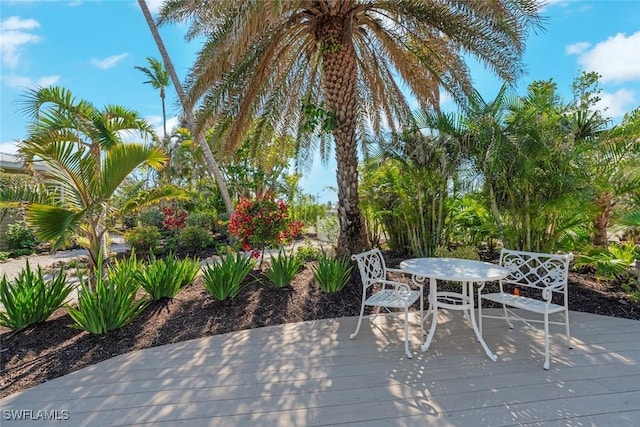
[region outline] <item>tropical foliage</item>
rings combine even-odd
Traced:
[[[234,298],[243,288],[244,280],[255,265],[255,261],[251,258],[247,257],[240,253],[227,253],[221,257],[220,261],[207,266],[203,270],[204,281],[203,285],[215,300],[222,301]]]
[[[186,112],[198,107],[197,123],[194,128],[196,138],[232,117],[233,121],[225,133],[222,146],[230,151],[241,145],[250,129],[258,134],[277,125],[277,133],[298,135],[303,158],[319,145],[321,158],[327,159],[330,152],[328,134],[332,134],[336,153],[339,209],[341,231],[338,246],[340,255],[358,252],[368,246],[358,196],[357,139],[366,135],[365,126],[369,120],[377,133],[384,123],[394,128],[410,115],[409,103],[402,88],[403,83],[424,108],[438,106],[440,87],[462,104],[472,92],[469,71],[464,59],[466,55],[474,56],[504,80],[513,81],[520,71],[519,63],[528,30],[539,26],[539,3],[533,0],[473,1],[451,3],[430,1],[402,2],[343,0],[264,2],[229,1],[200,3],[189,0],[176,0],[164,3],[159,22],[190,21],[189,39],[201,36],[207,38],[188,77],[188,93],[183,106]],[[318,125],[310,134],[309,120]]]
[[[71,285],[67,283],[67,278],[62,269],[50,279],[46,279],[40,266],[34,273],[28,261],[25,267],[13,281],[8,280],[4,274],[0,283],[0,302],[3,308],[0,312],[0,325],[15,331],[22,329],[45,320],[64,303],[73,289]]]
[[[108,106],[101,110],[84,100],[76,100],[69,90],[57,87],[50,87],[27,91],[22,103],[22,109],[32,120],[28,127],[29,137],[20,142],[20,151],[27,160],[44,163],[49,167],[44,182],[44,195],[39,202],[28,200],[15,200],[3,203],[5,207],[15,206],[27,201],[26,220],[40,238],[51,242],[54,250],[60,247],[75,233],[79,233],[87,242],[91,265],[95,267],[100,251],[106,252],[106,218],[112,208],[113,197],[119,187],[129,175],[141,166],[160,167],[166,160],[165,154],[159,150],[140,143],[124,143],[121,138],[124,132],[137,132],[143,137],[152,137],[152,132],[148,124],[134,112],[119,106]],[[155,193],[153,201],[163,198],[165,194]]]

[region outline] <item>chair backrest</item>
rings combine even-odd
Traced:
[[[379,279],[386,279],[386,267],[384,259],[379,249],[376,248],[359,254],[352,255],[351,259],[357,261],[364,289],[369,287]]]
[[[572,254],[550,254],[502,249],[500,257],[500,264],[511,272],[507,277],[501,280],[501,284],[506,283],[539,289],[544,291],[549,290],[560,293],[564,293],[566,299],[566,289],[568,281],[568,277],[569,263],[573,257]]]

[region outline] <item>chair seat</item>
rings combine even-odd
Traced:
[[[404,308],[409,306],[419,299],[421,295],[420,291],[401,292],[393,289],[385,289],[380,291],[379,291],[369,297],[365,301],[365,305],[395,308]]]
[[[506,293],[492,293],[488,294],[482,294],[481,297],[484,300],[488,300],[518,308],[541,314],[548,313],[554,313],[563,311],[564,307],[560,305],[551,303],[548,306],[544,301],[523,296],[519,296]]]

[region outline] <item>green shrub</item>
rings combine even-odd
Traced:
[[[343,289],[345,285],[349,282],[351,271],[353,267],[348,259],[340,258],[333,258],[326,255],[323,251],[318,260],[318,264],[312,268],[315,281],[317,282],[323,292],[328,293],[338,292]]]
[[[15,331],[23,329],[30,325],[44,321],[57,309],[62,305],[73,289],[66,281],[66,274],[61,270],[50,280],[45,280],[42,270],[39,266],[36,273],[32,271],[27,260],[26,267],[19,274],[13,283],[9,282],[4,274],[0,284],[0,300],[5,310],[0,312],[0,324]]]
[[[309,240],[306,240],[303,245],[298,247],[295,253],[296,258],[304,263],[304,262],[313,261],[317,260],[321,255],[321,251],[318,247],[313,246]]]
[[[153,300],[170,299],[174,297],[184,287],[191,283],[194,279],[200,267],[198,261],[188,257],[182,260],[177,258],[171,253],[164,260],[155,258],[152,253],[150,262],[140,273],[138,276],[142,288],[150,295]]]
[[[195,226],[203,228],[207,230],[212,230],[214,229],[218,219],[218,215],[215,211],[207,212],[201,211],[199,212],[191,212],[187,218],[186,227]]]
[[[9,225],[5,234],[4,237],[5,242],[8,248],[15,253],[21,252],[18,255],[24,255],[33,253],[38,243],[38,241],[33,231],[23,222],[19,222]]]
[[[158,228],[154,226],[140,226],[128,231],[125,235],[125,242],[130,245],[133,249],[144,252],[149,252],[154,250],[159,245],[161,238],[161,234]]]
[[[187,226],[179,233],[178,242],[179,246],[184,249],[190,251],[196,251],[204,249],[211,246],[214,242],[213,238],[206,229],[199,226]]]
[[[295,276],[303,265],[302,261],[292,254],[288,254],[282,248],[279,252],[277,257],[272,257],[268,267],[265,272],[265,274],[274,285],[279,288],[290,286]]]
[[[478,260],[480,259],[478,251],[476,247],[472,246],[459,246],[453,249],[450,249],[440,246],[434,250],[434,255],[438,257],[453,258],[461,259]]]
[[[596,247],[588,248],[576,257],[575,267],[579,269],[585,267],[590,267],[594,269],[597,276],[609,279],[619,278],[624,281],[628,278],[631,273],[631,269],[635,266],[635,260],[640,257],[640,251],[632,242],[628,242],[617,245],[613,243],[606,248]]]
[[[126,325],[144,310],[148,303],[147,299],[135,300],[140,285],[125,268],[117,269],[110,268],[106,279],[99,274],[96,275],[95,285],[93,288],[80,277],[81,291],[79,295],[77,308],[67,305],[69,313],[74,322],[71,327],[83,330],[93,334],[102,334],[119,328]],[[103,261],[99,258],[96,271],[101,271]]]
[[[255,265],[255,261],[251,258],[245,257],[239,253],[234,254],[226,254],[221,257],[220,261],[208,266],[203,270],[204,280],[204,286],[215,300],[221,301],[234,297],[239,293],[242,288],[243,281]]]
[[[152,226],[158,229],[163,226],[164,215],[160,209],[156,207],[148,208],[141,211],[138,217],[139,224],[142,226]]]
[[[10,254],[10,252],[0,251],[0,261],[4,261],[8,259]]]

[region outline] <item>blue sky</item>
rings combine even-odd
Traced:
[[[25,137],[26,118],[18,111],[17,102],[24,93],[25,88],[55,84],[69,89],[76,97],[88,100],[98,106],[115,104],[134,109],[153,124],[161,127],[161,106],[158,94],[150,85],[142,84],[147,78],[133,66],[147,66],[146,57],[160,57],[136,0],[0,0],[0,152],[13,153],[16,149],[14,141]],[[549,0],[543,11],[546,18],[545,31],[529,36],[524,61],[527,72],[517,83],[517,91],[522,94],[532,81],[553,79],[566,99],[570,98],[572,80],[584,70],[600,72],[603,89],[601,105],[614,122],[640,104],[640,0]],[[183,37],[185,26],[164,26],[160,30],[181,79],[186,75],[199,47],[197,43],[186,43]],[[336,193],[324,187],[335,186],[335,161],[326,166],[316,162],[302,180],[305,192],[318,196],[322,201],[337,199]],[[485,99],[492,99],[502,83],[474,63],[472,67],[474,83]],[[168,115],[174,125],[179,110],[174,92],[168,92]],[[162,0],[146,0],[152,12],[159,10]],[[444,99],[443,109],[453,109],[451,102]]]

